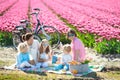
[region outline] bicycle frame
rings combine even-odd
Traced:
[[[43,29],[44,25],[40,23],[40,19],[39,21],[38,16],[39,12],[36,12],[31,14],[35,14],[36,18],[37,24],[34,31],[35,34],[38,34],[41,29],[42,31],[48,41],[49,40],[52,38],[50,36],[46,34],[45,30]],[[40,26],[40,27],[39,28],[39,26]]]
[[[35,34],[38,34],[38,29],[40,25],[41,27],[40,20],[38,18],[38,12],[36,15],[37,24],[34,31]]]

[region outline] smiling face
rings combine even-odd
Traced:
[[[71,51],[71,46],[68,44],[67,44],[63,46],[63,51],[65,54],[69,54]]]
[[[75,32],[75,31],[70,29],[67,34],[68,39],[73,40],[75,36],[76,37],[77,36]]]
[[[44,49],[48,47],[46,46],[49,46],[49,43],[45,38],[43,41],[42,39],[42,44]]]
[[[32,45],[33,41],[33,36],[31,36],[27,42],[29,45]]]
[[[33,34],[31,33],[26,33],[25,36],[25,40],[27,41],[28,45],[32,45],[33,43]]]
[[[74,36],[71,36],[67,38],[70,39],[72,41],[74,38]]]
[[[46,52],[47,54],[50,50],[50,48],[48,40],[44,39],[43,39],[40,45],[40,53]]]
[[[27,44],[23,43],[20,43],[18,47],[18,51],[22,53],[26,53],[28,51],[28,47]]]
[[[68,39],[73,40],[74,39],[75,35],[71,33],[68,33]]]
[[[28,47],[27,46],[20,52],[25,53],[28,51]]]

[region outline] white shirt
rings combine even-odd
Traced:
[[[29,53],[33,58],[36,64],[38,62],[37,59],[37,55],[39,52],[39,41],[37,40],[33,40],[33,44],[32,45],[28,47],[28,51]]]
[[[47,55],[44,51],[44,53],[40,54],[40,58],[43,59],[47,59],[45,60],[49,59],[48,54]]]
[[[64,54],[63,52],[62,59],[62,63],[67,63],[72,61],[72,56],[69,54]]]

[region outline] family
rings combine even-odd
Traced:
[[[43,39],[40,43],[36,40],[33,37],[32,33],[26,33],[24,37],[23,36],[24,42],[19,44],[18,47],[18,52],[16,60],[16,68],[21,69],[26,67],[29,68],[29,67],[32,68],[36,67],[37,68],[43,68],[47,67],[52,64],[54,63],[58,63],[59,64],[54,67],[54,70],[60,70],[62,69],[69,70],[69,66],[68,63],[73,60],[80,62],[80,61],[84,60],[86,55],[84,45],[77,37],[77,36],[74,30],[70,29],[67,33],[67,38],[71,40],[71,44],[66,44],[63,46],[62,47],[62,52],[63,52],[61,56],[61,58],[58,58],[54,56],[54,53],[50,45],[49,46],[49,42],[45,39]]]

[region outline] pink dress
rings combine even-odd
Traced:
[[[86,53],[85,52],[85,48],[82,42],[76,37],[75,37],[71,43],[72,53],[72,59],[78,61],[83,61],[85,59]],[[80,53],[76,54],[76,52],[74,51],[79,50]]]

